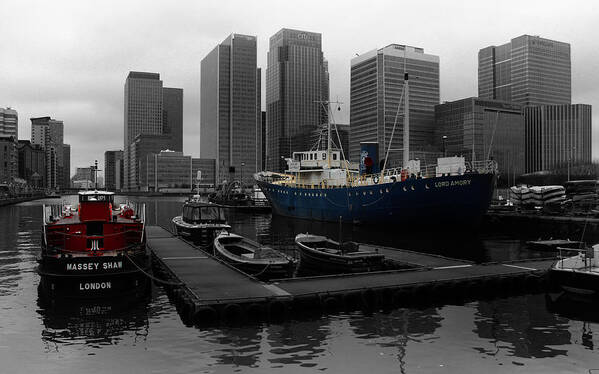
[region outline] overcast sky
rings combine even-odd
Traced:
[[[355,55],[393,43],[406,44],[424,48],[425,52],[440,56],[441,84],[441,101],[449,101],[477,95],[477,53],[483,46],[504,44],[518,35],[529,34],[570,43],[572,56],[572,103],[593,104],[593,126],[596,131],[599,121],[599,49],[596,44],[599,33],[599,2],[593,1],[418,1],[203,1],[125,1],[42,1],[2,0],[0,30],[0,107],[12,106],[19,113],[19,139],[30,139],[30,117],[49,116],[64,121],[66,143],[72,144],[71,168],[90,165],[96,158],[102,166],[104,150],[123,148],[123,93],[126,76],[130,70],[159,72],[165,86],[184,88],[184,153],[199,157],[199,78],[200,60],[232,32],[258,36],[258,65],[263,68],[263,110],[264,104],[266,57],[269,37],[283,27],[322,33],[324,55],[329,61],[331,98],[346,102],[336,118],[337,122],[349,122],[349,81],[350,59]],[[599,156],[599,136],[594,130],[594,158]]]

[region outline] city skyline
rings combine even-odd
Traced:
[[[427,29],[419,28],[417,19],[399,25],[394,22],[380,22],[388,14],[399,14],[399,7],[389,1],[366,7],[343,7],[344,3],[330,2],[325,4],[309,3],[293,12],[275,3],[265,4],[242,15],[235,15],[234,8],[212,4],[180,3],[176,10],[164,4],[149,6],[144,19],[129,20],[139,4],[122,4],[122,13],[115,17],[106,17],[116,3],[98,7],[60,3],[56,5],[36,4],[30,12],[31,5],[8,4],[7,10],[16,15],[0,26],[3,35],[18,42],[9,45],[6,53],[14,57],[2,63],[0,77],[7,87],[0,95],[1,106],[14,108],[23,119],[47,114],[71,124],[64,141],[72,146],[72,166],[91,164],[95,158],[101,162],[105,149],[122,149],[122,80],[128,71],[156,71],[171,86],[183,88],[187,93],[184,98],[185,153],[199,157],[199,62],[224,36],[234,32],[258,36],[258,68],[265,69],[269,37],[282,28],[295,28],[321,33],[324,53],[329,65],[331,98],[345,102],[335,121],[349,122],[349,62],[355,54],[392,43],[422,46],[427,52],[440,56],[441,103],[477,95],[477,52],[486,46],[499,45],[519,35],[528,34],[570,43],[572,53],[572,102],[595,105],[599,96],[597,80],[592,69],[599,56],[586,36],[593,34],[598,9],[596,4],[583,4],[584,12],[556,2],[539,7],[520,3],[518,14],[512,14],[510,5],[470,3],[456,9],[452,4],[439,3],[408,6],[409,12],[427,14]],[[315,7],[350,21],[332,25],[329,17],[313,15]],[[172,20],[161,25],[167,30],[153,30],[152,24],[166,16]],[[19,121],[19,134],[29,134],[28,121]],[[38,21],[39,27],[23,30],[18,25]],[[265,110],[265,73],[262,73],[262,109]],[[32,56],[46,52],[51,58],[40,60]],[[41,33],[43,22],[51,22],[52,27]],[[145,41],[151,39],[155,45],[149,50]],[[95,48],[80,48],[88,43],[93,43]],[[595,133],[593,145],[599,144]],[[595,146],[595,159],[599,148]],[[467,26],[456,27],[461,22]],[[269,17],[261,17],[266,11]]]

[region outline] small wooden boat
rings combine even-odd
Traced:
[[[599,295],[599,243],[590,248],[585,248],[581,250],[575,250],[561,249],[560,252],[567,251],[579,252],[574,256],[566,257],[559,260],[551,267],[550,272],[551,279],[561,286],[566,291],[579,294],[595,295]]]
[[[324,272],[329,273],[333,272],[340,273],[353,273],[384,270],[384,255],[372,250],[372,247],[368,247],[352,242],[346,242],[341,245],[337,242],[323,236],[312,235],[308,234],[298,234],[295,239],[300,251],[300,263],[302,267],[308,267],[314,269],[320,269]]]
[[[214,245],[215,255],[242,271],[260,279],[272,279],[288,277],[292,274],[294,266],[294,262],[292,258],[280,252],[241,236],[223,231],[214,239]]]
[[[223,230],[228,230],[232,227],[227,224],[222,206],[204,200],[198,195],[194,195],[191,199],[187,201],[183,207],[182,215],[174,217],[172,221],[177,235],[189,239],[198,245],[208,248],[212,248],[214,239],[219,232]]]
[[[551,239],[549,240],[527,241],[526,243],[530,248],[543,251],[556,251],[560,248],[576,249],[584,247],[584,242],[578,241],[572,241],[568,239],[564,240],[560,239]]]

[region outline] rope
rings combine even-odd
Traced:
[[[259,272],[254,274],[250,274],[251,276],[256,277],[261,275],[270,267],[271,263],[269,262],[265,267],[264,269]]]
[[[181,282],[172,282],[159,279],[148,273],[143,269],[139,266],[138,266],[136,262],[132,259],[125,253],[124,256],[141,272],[149,278],[159,283],[161,283],[167,285],[178,286],[182,286],[185,284]]]

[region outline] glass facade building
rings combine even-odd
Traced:
[[[162,134],[163,126],[163,111],[162,92],[163,84],[160,79],[160,75],[156,73],[140,72],[133,71],[129,73],[125,83],[124,92],[124,183],[125,189],[135,188],[138,184],[135,171],[130,170],[135,167],[130,158],[131,152],[130,150],[131,144],[137,135],[142,134]]]
[[[286,163],[282,158],[291,156],[293,152],[309,150],[312,145],[308,141],[312,139],[311,134],[328,118],[327,111],[319,102],[329,100],[328,65],[322,54],[321,34],[290,29],[282,29],[270,38],[267,59],[266,84],[266,143],[266,169],[273,171],[284,171]]]
[[[261,170],[262,161],[261,156],[262,141],[261,114],[261,69],[257,69],[257,41],[255,36],[232,34],[210,52],[201,62],[201,142],[200,153],[202,158],[216,160],[216,176],[219,183],[224,180],[241,179],[243,175],[244,183],[253,184],[253,173]]]
[[[163,135],[171,135],[171,142],[167,149],[182,152],[183,150],[183,89],[163,87],[162,94],[163,92]]]
[[[409,73],[410,101],[410,156],[415,157],[433,149],[434,119],[434,106],[439,104],[440,97],[439,74],[439,56],[425,54],[423,48],[392,44],[383,48],[365,53],[351,60],[350,107],[350,132],[349,159],[355,162],[359,161],[360,142],[379,142],[379,160],[384,158],[390,142],[394,124],[398,111],[400,115],[397,119],[397,124],[393,137],[388,165],[402,164],[403,160],[403,114],[402,116],[404,101],[402,95],[404,83],[404,72]]]
[[[123,187],[125,190],[139,188],[140,184],[139,177],[139,162],[146,158],[131,160],[132,152],[130,148],[138,135],[166,135],[162,138],[164,142],[158,151],[165,149],[173,149],[182,152],[183,110],[183,90],[178,88],[171,88],[163,87],[163,83],[158,73],[130,71],[126,80],[124,90],[124,149],[123,153],[124,167]]]
[[[494,100],[485,100],[472,97],[464,99],[445,103],[435,106],[435,138],[437,147],[447,156],[464,156],[467,161],[494,159],[498,164],[500,176],[499,183],[513,183],[514,179],[525,172],[525,130],[523,110],[523,106],[514,103]]]
[[[104,155],[105,160],[104,171],[104,176],[105,188],[110,191],[117,191],[122,185],[122,170],[118,170],[117,169],[122,169],[123,151],[121,150],[116,150],[112,151],[106,151]],[[117,183],[117,178],[120,179]]]
[[[170,151],[161,151],[160,153],[147,155],[147,158],[145,174],[147,175],[147,190],[158,192],[186,192],[191,191],[192,185],[192,160],[191,156],[185,156],[182,152]]]
[[[514,102],[525,105],[571,104],[571,69],[570,44],[543,38],[538,36],[522,35],[503,45],[497,46],[491,46],[481,49],[478,54],[478,90],[480,99],[494,99]]]
[[[591,105],[582,104],[568,105],[550,105],[525,108],[526,134],[526,172],[533,172],[565,167],[569,164],[591,163],[592,147],[592,128],[591,124],[592,114]]]

